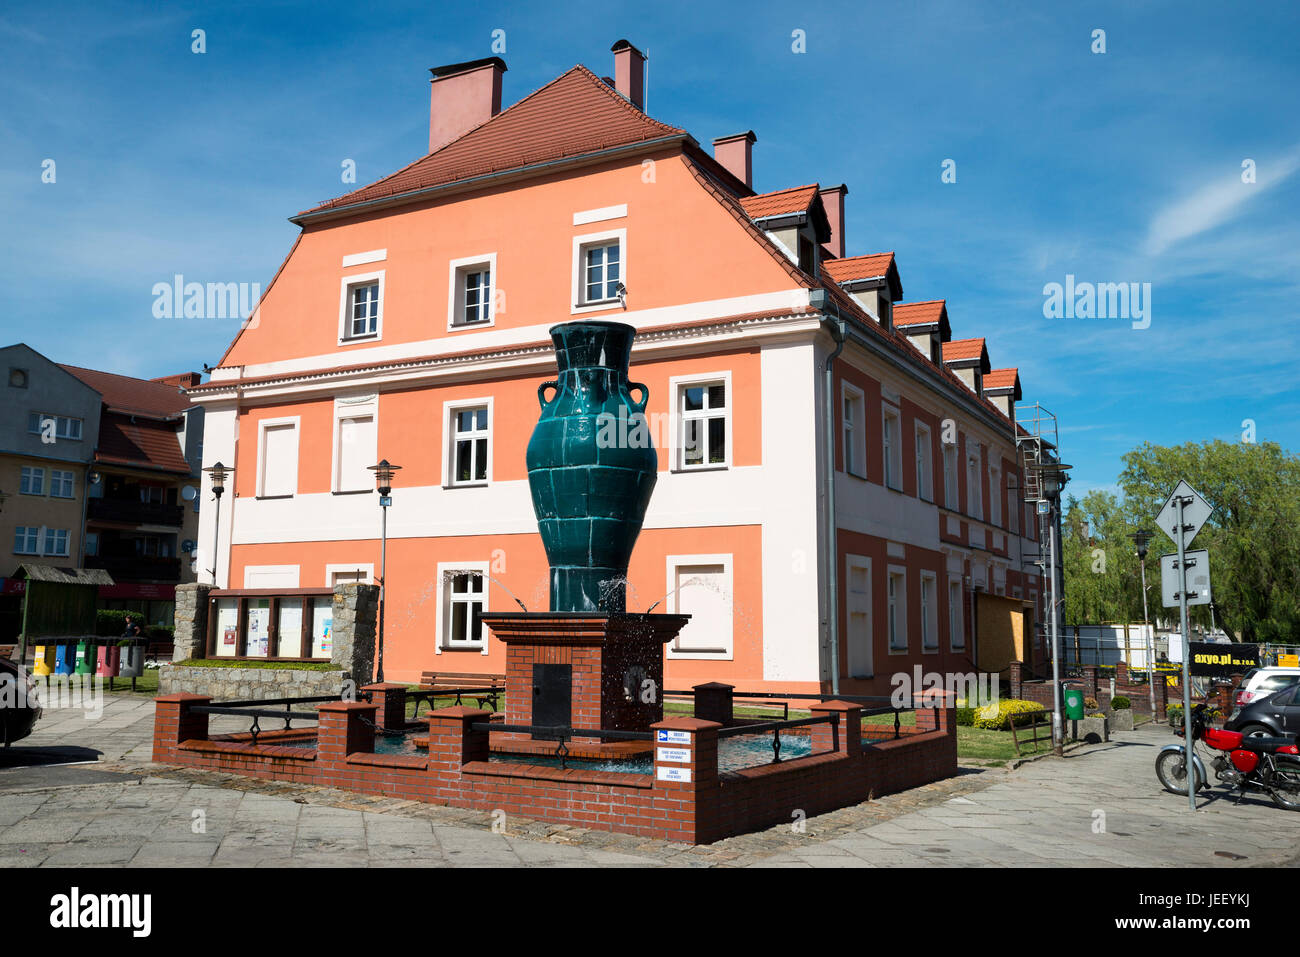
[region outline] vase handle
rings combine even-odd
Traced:
[[[544,396],[545,391],[549,388],[554,389],[558,396],[558,386],[559,384],[557,380],[549,380],[541,384],[538,388],[538,398],[540,406],[543,410],[547,407],[548,401]],[[550,401],[555,400],[553,395]]]
[[[634,400],[635,404],[634,412],[638,413],[643,412],[648,402],[650,394],[648,387],[642,383],[629,381],[628,386],[629,392],[634,389],[640,390],[642,394],[642,399],[638,402]]]

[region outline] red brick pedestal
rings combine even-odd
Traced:
[[[662,718],[664,645],[674,639],[690,617],[682,615],[604,615],[540,612],[483,615],[482,620],[507,647],[505,724],[558,726],[627,731],[647,731]]]

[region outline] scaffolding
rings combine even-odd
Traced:
[[[1036,402],[1029,406],[1014,406],[1014,428],[1023,479],[1024,502],[1035,503],[1041,500],[1040,475],[1042,466],[1048,462],[1056,460],[1059,436],[1056,415],[1044,408],[1040,403]]]

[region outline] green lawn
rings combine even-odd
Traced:
[[[141,675],[135,681],[135,694],[145,697],[154,697],[158,694],[159,669],[151,668],[146,668]],[[110,691],[110,681],[112,693],[132,693],[131,678],[112,678],[102,677],[104,692]]]

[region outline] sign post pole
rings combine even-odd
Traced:
[[[1191,653],[1189,637],[1187,605],[1187,579],[1185,555],[1185,533],[1187,528],[1184,524],[1185,497],[1178,496],[1176,501],[1177,517],[1177,532],[1176,539],[1178,551],[1180,588],[1179,593],[1180,617],[1183,651],[1183,672],[1184,702],[1183,717],[1184,739],[1184,767],[1188,784],[1189,811],[1195,812],[1196,808],[1196,785],[1193,752],[1190,677],[1190,665]]]

